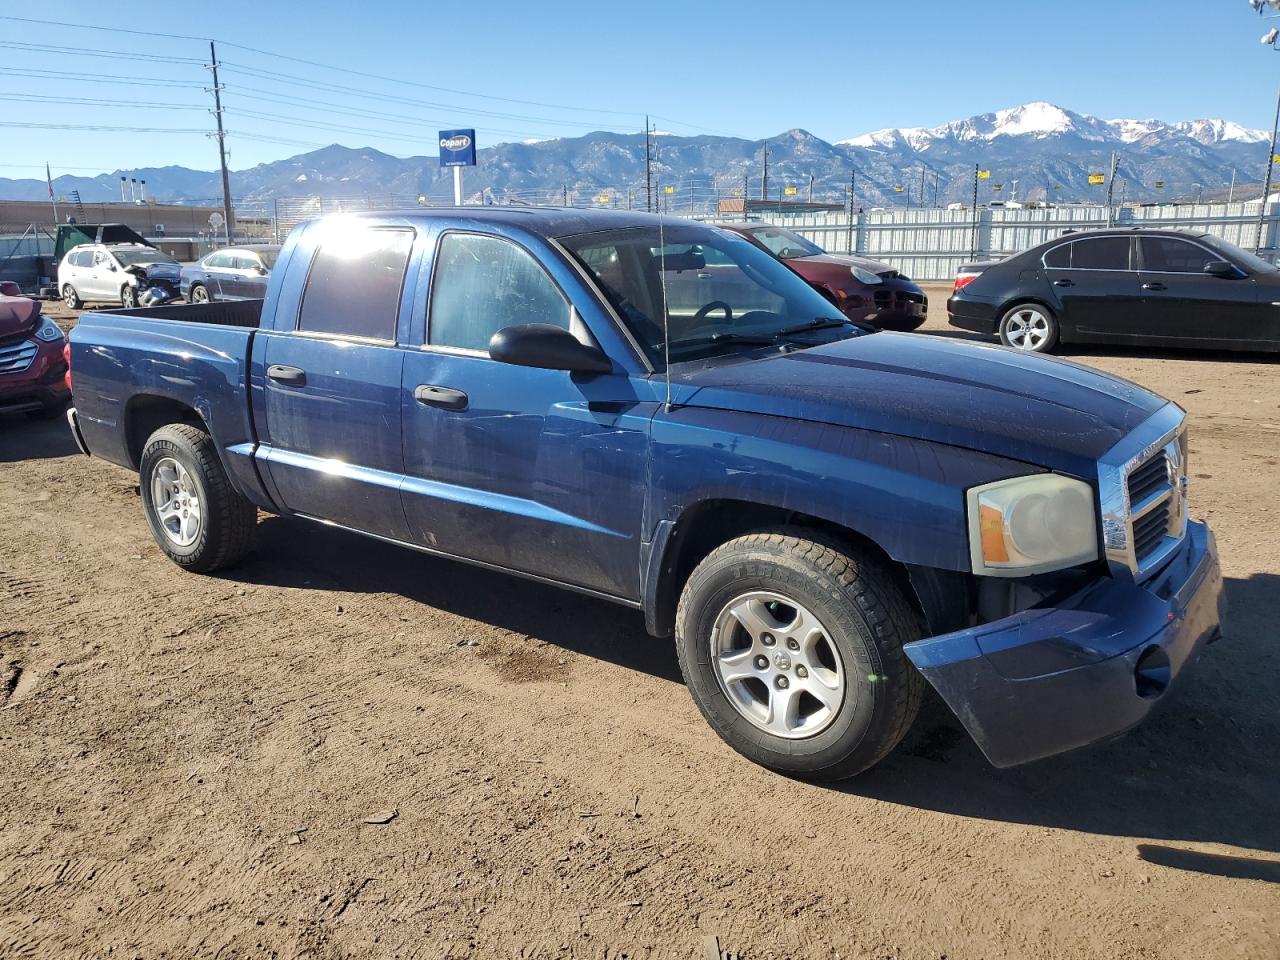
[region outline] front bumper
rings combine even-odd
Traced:
[[[1204,645],[1219,637],[1225,602],[1215,540],[1206,524],[1189,522],[1185,541],[1164,569],[1144,583],[1106,577],[1052,606],[1036,607],[995,622],[907,644],[903,650],[956,714],[990,761],[1001,768],[1049,756],[1115,736],[1138,724],[1162,700]]]
[[[18,372],[0,374],[0,414],[12,414],[52,409],[66,402],[70,397],[70,392],[66,387],[64,381],[66,366],[62,356],[63,341],[52,342],[32,340],[37,346],[36,354],[27,368]]]

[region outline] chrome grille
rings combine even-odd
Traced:
[[[1138,577],[1155,568],[1170,555],[1182,540],[1186,527],[1187,450],[1185,426],[1181,412],[1171,405],[1119,444],[1100,462],[1099,473],[1103,512],[1103,533],[1108,558],[1126,566]]]
[[[31,341],[21,341],[17,343],[0,346],[0,374],[23,372],[29,368],[39,350],[37,344]]]

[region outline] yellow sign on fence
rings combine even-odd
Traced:
[[[1105,175],[1100,173],[1093,173],[1089,175],[1088,180],[1089,185],[1100,185],[1105,183]]]
[[[797,188],[794,186],[786,186],[784,189],[784,194],[787,196],[793,196],[797,194]]]
[[[665,194],[674,194],[675,190],[674,186],[665,186],[663,189]]]
[[[990,179],[991,175],[991,170],[977,170],[977,178],[985,180],[986,179]]]
[[[608,194],[601,194],[596,197],[597,201],[601,203],[607,203],[611,200]]]
[[[904,191],[904,187],[900,185],[896,185],[894,189],[896,193],[901,193]]]
[[[1154,182],[1154,188],[1159,189],[1163,189],[1165,186],[1165,182],[1159,180]]]

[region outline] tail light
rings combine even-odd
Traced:
[[[66,388],[70,391],[72,387],[71,360],[71,349],[69,341],[64,346],[63,353],[63,357],[66,367],[66,371],[64,377],[64,381]]]
[[[973,282],[980,275],[977,273],[966,273],[959,274],[955,277],[953,289],[953,293],[957,292]]]

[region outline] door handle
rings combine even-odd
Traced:
[[[425,384],[416,386],[414,393],[415,400],[421,404],[459,411],[467,409],[468,403],[468,397],[466,393],[455,389],[442,386]]]
[[[1163,291],[1168,289],[1166,284],[1159,282],[1149,282],[1141,284],[1141,288],[1144,290],[1153,291]]]
[[[1075,285],[1074,281],[1068,278],[1063,278],[1054,281],[1054,285],[1060,287],[1070,287]]]
[[[288,386],[303,386],[306,382],[305,372],[300,368],[282,365],[271,365],[267,371],[267,377],[273,381]]]

